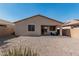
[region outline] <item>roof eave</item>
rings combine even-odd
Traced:
[[[17,23],[25,20],[33,17],[40,16],[47,18],[51,20],[53,20],[62,24],[63,24],[65,23],[52,19],[42,15],[35,15],[27,18],[25,18],[23,19],[15,22],[13,23]]]

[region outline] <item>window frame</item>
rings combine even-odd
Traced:
[[[35,25],[28,25],[28,31],[35,31]]]

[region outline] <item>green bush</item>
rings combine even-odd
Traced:
[[[7,51],[3,52],[3,56],[37,56],[38,55],[37,52],[35,52],[29,48],[27,50],[26,48],[22,49],[21,47],[19,48],[8,49]]]

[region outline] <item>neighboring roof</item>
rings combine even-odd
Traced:
[[[42,15],[35,15],[30,17],[17,21],[13,23],[17,23],[28,19],[39,16],[52,20],[63,24],[65,23],[52,19]]]
[[[68,26],[79,25],[79,20],[77,20],[79,19],[75,20],[65,23],[63,26]]]
[[[10,22],[9,22],[5,20],[0,19],[0,25],[4,25],[11,24],[12,25],[14,23]]]

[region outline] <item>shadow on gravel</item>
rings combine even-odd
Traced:
[[[4,45],[8,43],[10,43],[5,41],[10,40],[12,40],[10,39],[15,38],[19,36],[10,35],[8,36],[4,36],[0,37],[0,46]]]

